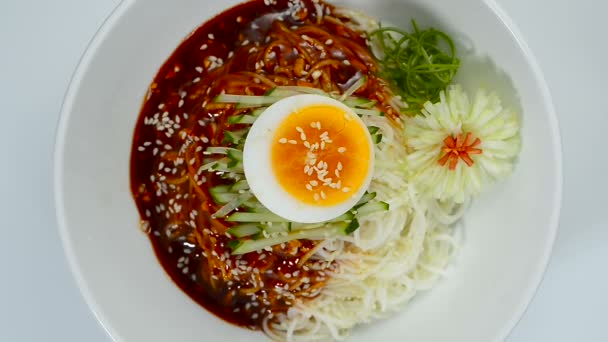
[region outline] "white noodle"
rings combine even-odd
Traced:
[[[366,117],[366,124],[380,127],[384,139],[376,148],[376,168],[370,190],[377,192],[377,198],[390,204],[389,211],[361,219],[361,227],[352,235],[324,241],[312,258],[336,262],[339,266],[318,296],[311,300],[298,300],[277,323],[264,322],[263,329],[272,340],[305,341],[344,340],[354,326],[384,317],[402,308],[418,291],[430,289],[445,272],[450,259],[459,243],[454,236],[454,225],[461,217],[467,206],[420,199],[416,190],[407,180],[407,166],[404,162],[407,155],[401,126],[391,123],[386,117]]]

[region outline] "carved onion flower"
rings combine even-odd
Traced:
[[[485,185],[504,178],[511,173],[515,159],[520,149],[519,120],[515,113],[502,107],[501,102],[496,94],[488,94],[480,89],[471,101],[460,85],[454,85],[440,95],[440,101],[436,103],[426,102],[422,114],[407,119],[405,123],[405,131],[409,153],[407,158],[410,174],[410,180],[420,192],[430,197],[444,201],[453,201],[461,203],[471,196],[479,194]]]

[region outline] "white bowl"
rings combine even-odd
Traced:
[[[264,340],[263,335],[227,324],[203,309],[175,286],[158,263],[147,238],[138,228],[139,218],[129,188],[129,159],[134,127],[146,89],[159,68],[186,35],[202,23],[238,1],[164,0],[124,0],[106,21],[89,46],[74,76],[65,100],[57,137],[55,161],[55,183],[57,215],[67,257],[85,299],[110,335],[117,341],[199,341],[221,338],[227,340]],[[352,340],[365,341],[375,338],[418,341],[496,341],[504,339],[523,313],[542,277],[556,233],[561,196],[561,153],[558,126],[546,85],[534,58],[511,22],[492,0],[394,0],[378,1],[354,0],[345,3],[390,22],[408,25],[411,16],[423,26],[431,24],[452,34],[458,41],[463,64],[459,78],[468,87],[484,86],[497,90],[507,103],[523,112],[523,149],[514,175],[478,199],[466,216],[465,242],[454,263],[454,271],[433,290],[417,298],[399,315],[355,329]]]

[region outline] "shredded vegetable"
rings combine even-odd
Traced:
[[[519,119],[514,112],[503,107],[496,93],[487,94],[484,90],[479,90],[474,97],[470,98],[459,85],[453,85],[445,92],[441,92],[438,103],[426,103],[421,115],[410,118],[405,122],[405,133],[410,153],[407,157],[411,181],[416,184],[423,194],[443,201],[447,200],[462,203],[479,194],[487,184],[499,179],[503,179],[512,172],[516,156],[520,151]]]
[[[410,33],[394,27],[382,27],[370,33],[372,43],[378,47],[380,52],[375,54],[382,67],[382,76],[389,80],[410,107],[410,112],[414,113],[422,107],[425,102],[430,101],[435,102],[439,100],[439,93],[451,83],[458,70],[460,62],[456,55],[455,45],[450,37],[446,33],[432,28],[421,30],[413,19],[412,21],[413,32]]]
[[[294,224],[264,208],[249,190],[249,186],[244,179],[243,163],[243,140],[260,112],[256,115],[243,115],[232,118],[231,123],[246,126],[236,131],[224,131],[224,142],[231,146],[208,147],[203,154],[209,159],[202,170],[226,172],[235,176],[236,181],[231,185],[222,185],[210,188],[210,193],[215,202],[223,205],[213,216],[237,224],[229,229],[228,233],[234,238],[228,244],[234,255],[243,254],[268,248],[288,241],[300,239],[320,240],[352,235],[359,227],[359,220],[390,209],[389,203],[375,199],[376,194],[368,193],[348,212],[330,221],[319,224],[314,227]],[[375,108],[376,102],[368,99],[351,96],[367,82],[367,77],[362,76],[341,95],[329,94],[315,88],[301,87],[276,87],[262,96],[222,94],[216,97],[214,102],[220,104],[234,104],[238,106],[256,106],[261,110],[283,98],[295,95],[314,92],[326,96],[335,97],[352,108],[354,112],[363,117],[381,117],[385,114]],[[384,138],[379,126],[367,125],[374,144],[380,144]],[[364,122],[370,120],[364,118]]]

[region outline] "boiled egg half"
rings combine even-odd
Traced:
[[[243,158],[244,172],[252,192],[265,207],[274,213],[293,222],[306,223],[315,223],[327,221],[342,215],[353,207],[365,193],[371,182],[374,165],[374,145],[370,134],[365,124],[351,109],[339,101],[320,95],[307,94],[293,96],[280,100],[272,105],[259,116],[251,128],[245,141]]]

